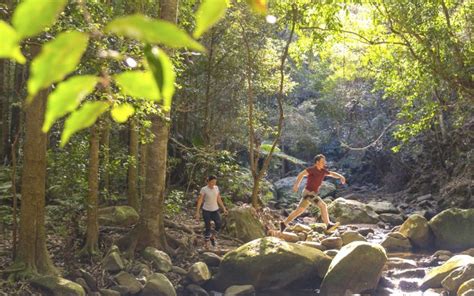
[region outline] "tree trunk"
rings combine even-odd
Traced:
[[[205,97],[205,110],[204,119],[205,123],[204,130],[204,138],[206,145],[210,145],[211,131],[211,104],[210,91],[212,80],[212,74],[213,66],[212,68],[213,60],[213,56],[214,30],[211,29],[209,49],[207,65]]]
[[[247,93],[249,114],[248,118],[249,132],[249,148],[251,168],[252,174],[254,181],[252,192],[251,202],[253,207],[258,209],[263,204],[259,196],[260,188],[260,183],[264,176],[268,168],[274,151],[279,140],[280,140],[284,117],[283,108],[284,84],[284,68],[288,53],[289,46],[292,40],[295,28],[297,12],[296,11],[296,6],[293,6],[292,12],[292,23],[289,37],[286,43],[280,62],[280,83],[277,98],[279,112],[279,116],[277,130],[277,134],[273,142],[270,151],[264,160],[263,165],[260,169],[258,163],[259,155],[258,150],[260,145],[259,140],[255,138],[253,114],[254,95],[252,88],[252,81],[251,77],[252,69],[252,61],[250,51],[250,46],[245,31],[245,27],[242,25],[243,37],[247,53],[247,77],[248,89]]]
[[[22,197],[20,215],[18,254],[11,269],[13,278],[20,279],[31,277],[36,273],[43,274],[57,274],[58,272],[53,265],[46,247],[45,218],[45,189],[46,167],[46,135],[41,130],[44,116],[46,99],[48,92],[44,89],[35,97],[33,102],[26,107],[25,128],[25,139],[23,151],[24,155],[21,195]]]
[[[139,187],[140,193],[139,198],[142,199],[145,193],[146,176],[147,156],[147,144],[140,144],[140,158],[139,179]]]
[[[3,156],[5,152],[5,143],[3,139],[4,139],[5,133],[4,128],[5,124],[8,124],[8,113],[5,114],[4,109],[5,107],[9,107],[3,103],[8,99],[7,95],[6,78],[5,80],[6,74],[6,69],[8,65],[8,61],[6,59],[2,59],[1,61],[0,59],[0,115],[1,129],[0,127],[1,137],[2,141],[0,141],[0,156],[2,156],[0,163],[2,163],[3,159]]]
[[[128,244],[128,251],[130,252],[134,249],[141,250],[150,246],[170,252],[174,251],[168,246],[164,224],[164,197],[166,184],[167,166],[167,149],[169,133],[169,124],[165,119],[155,114],[150,116],[152,124],[151,129],[154,136],[153,142],[147,145],[147,159],[145,193],[142,200],[140,220],[129,238],[130,240],[121,242]],[[162,19],[173,23],[177,23],[178,0],[160,0],[160,15]],[[169,117],[169,112],[163,115]]]
[[[133,117],[130,121],[129,136],[129,156],[130,160],[128,167],[128,204],[134,208],[138,213],[139,209],[138,190],[137,186],[138,168],[138,134],[136,121]]]
[[[86,205],[87,209],[87,221],[86,242],[81,252],[81,255],[88,256],[93,256],[97,254],[99,250],[98,245],[99,232],[98,221],[98,206],[99,184],[99,141],[100,143],[99,129],[96,122],[91,128],[90,135],[89,159],[88,196]]]
[[[103,154],[102,160],[104,169],[103,178],[103,183],[106,199],[110,194],[110,125],[110,121],[108,118],[103,120],[103,125],[102,132],[100,138]]]

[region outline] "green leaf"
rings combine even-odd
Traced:
[[[44,124],[42,128],[43,132],[47,133],[55,121],[65,115],[75,110],[86,96],[92,92],[99,79],[97,77],[89,75],[83,76],[75,76],[68,79],[68,80],[58,84],[57,88],[49,95],[47,105]]]
[[[131,104],[125,103],[114,107],[111,111],[112,118],[117,122],[119,123],[123,123],[127,121],[129,117],[133,115],[135,111],[134,107]]]
[[[0,58],[11,58],[22,64],[23,64],[27,61],[21,52],[19,44],[20,38],[15,30],[9,25],[3,21],[0,20],[0,34],[1,38],[0,47]]]
[[[157,101],[161,98],[157,85],[154,80],[153,75],[150,71],[127,71],[116,75],[115,74],[114,78],[117,83],[121,88],[121,92],[126,95],[133,96],[131,97],[146,99],[150,100]]]
[[[145,48],[145,54],[147,61],[156,83],[157,83],[163,102],[162,105],[165,111],[169,110],[171,106],[172,97],[175,91],[175,87],[174,85],[176,76],[173,67],[171,60],[167,54],[162,50],[161,50],[156,47],[152,48],[148,44]]]
[[[49,1],[45,0],[41,1],[35,0],[23,0],[15,10],[12,20],[13,25],[16,29],[22,38],[29,37],[36,35],[42,31],[47,27],[53,25],[57,17],[63,10],[68,0],[59,0]]]
[[[117,18],[108,24],[106,28],[106,32],[114,33],[118,35],[136,39],[145,43],[157,44],[158,43],[174,48],[180,48],[185,47],[200,51],[205,51],[205,48],[201,44],[190,37],[186,32],[179,28],[174,24],[170,22],[162,20],[154,20],[142,15],[136,14]]]
[[[254,11],[259,13],[264,14],[267,12],[267,1],[265,0],[246,0],[246,1],[251,7]]]
[[[81,57],[86,50],[89,38],[87,34],[78,32],[66,32],[60,34],[55,38],[44,45],[41,52],[33,61],[31,67],[31,76],[28,82],[29,101],[41,89],[49,86],[53,83],[62,80],[66,75],[74,70],[80,61]]]
[[[93,101],[95,102],[87,102],[78,110],[74,112],[67,118],[65,122],[65,126],[63,132],[61,136],[61,148],[65,145],[73,134],[83,129],[87,128],[91,126],[96,122],[97,118],[109,108],[109,103],[105,102]]]
[[[193,38],[198,38],[212,26],[220,20],[225,14],[226,10],[229,5],[229,0],[204,0],[196,13],[196,28],[193,34]]]

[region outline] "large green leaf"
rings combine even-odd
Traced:
[[[87,34],[78,32],[66,32],[60,34],[54,39],[44,45],[41,52],[33,61],[31,67],[31,76],[28,82],[28,86],[29,100],[41,89],[49,86],[53,83],[59,81],[75,69],[87,47],[89,37]]]
[[[109,108],[109,103],[105,102],[96,101],[92,102],[87,102],[78,110],[74,112],[67,118],[65,122],[65,126],[61,136],[61,148],[65,145],[73,134],[81,130],[91,126],[96,122],[97,118]]]
[[[162,50],[156,47],[152,48],[148,45],[145,48],[145,54],[149,67],[152,72],[163,100],[162,105],[165,111],[169,110],[171,106],[172,97],[175,91],[175,87],[174,85],[176,76],[173,67],[171,60],[167,54]]]
[[[0,20],[0,34],[1,38],[0,47],[0,58],[11,58],[15,59],[18,63],[24,64],[26,60],[22,53],[21,53],[19,44],[20,38],[15,30],[9,25],[3,21]]]
[[[133,115],[135,111],[134,107],[131,104],[125,103],[114,107],[111,111],[111,115],[114,120],[119,123],[123,123],[127,121],[129,117]]]
[[[65,115],[75,110],[80,104],[83,99],[94,90],[94,88],[98,81],[98,77],[87,75],[85,76],[75,76],[68,79],[68,80],[58,84],[57,88],[49,95],[47,105],[44,124],[42,128],[43,132],[48,132],[55,121]]]
[[[121,36],[132,38],[147,43],[155,44],[159,43],[174,48],[180,48],[185,47],[196,50],[201,51],[205,50],[203,46],[192,38],[184,31],[179,28],[173,23],[162,20],[154,20],[142,15],[136,14],[117,18],[107,25],[106,30],[107,32],[111,32]]]
[[[226,10],[229,5],[229,0],[204,0],[196,13],[196,28],[193,34],[193,38],[198,38],[212,26],[220,20],[225,14]]]
[[[22,38],[34,36],[53,24],[58,16],[63,10],[68,0],[23,0],[15,10],[12,21],[13,25],[16,29]]]
[[[161,98],[160,95],[157,84],[154,80],[153,74],[149,71],[128,71],[121,73],[114,76],[115,80],[120,87],[123,94],[131,96],[135,98],[139,98],[157,101]]]

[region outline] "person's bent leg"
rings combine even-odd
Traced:
[[[218,210],[214,212],[211,212],[211,220],[214,221],[215,226],[214,231],[213,230],[210,238],[211,242],[211,244],[215,246],[218,233],[220,232],[221,226],[222,225],[221,218]]]
[[[324,201],[320,200],[319,201],[317,204],[321,212],[321,217],[324,223],[327,225],[331,224],[331,222],[329,218],[328,212],[327,205]]]
[[[205,236],[204,234],[206,245],[209,241],[211,236],[211,214],[212,212],[204,210],[202,210],[202,214],[205,224]]]

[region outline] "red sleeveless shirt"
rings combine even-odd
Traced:
[[[313,166],[306,169],[307,173],[308,171],[307,181],[305,189],[309,191],[316,192],[318,192],[319,188],[320,187],[325,176],[329,175],[329,171],[324,168],[320,170]]]

